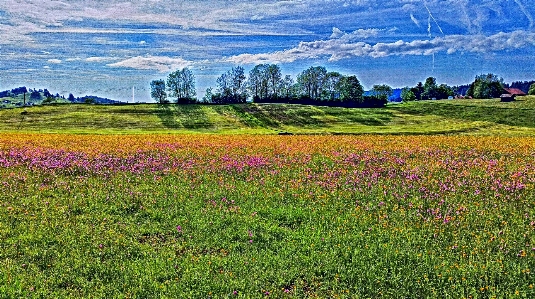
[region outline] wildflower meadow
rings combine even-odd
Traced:
[[[535,298],[535,137],[419,136],[327,136],[225,135],[97,135],[4,133],[0,137],[0,298],[440,298]]]

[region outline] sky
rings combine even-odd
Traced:
[[[492,73],[504,78],[505,82],[535,80],[535,5],[529,0],[322,0],[251,1],[105,0],[1,0],[0,5],[0,91],[21,86],[44,89],[67,96],[70,92],[77,96],[94,95],[122,101],[150,101],[150,81],[165,78],[170,72],[187,67],[192,70],[196,78],[198,98],[203,97],[206,87],[215,87],[217,78],[232,67],[243,66],[247,72],[259,63],[277,63],[284,75],[289,74],[295,79],[300,72],[311,66],[325,66],[328,70],[358,77],[365,89],[371,89],[374,84],[387,84],[395,88],[413,86],[431,76],[440,84],[457,85],[471,83],[476,75]]]

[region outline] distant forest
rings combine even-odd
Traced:
[[[414,86],[394,89],[385,84],[375,85],[370,91],[365,91],[356,75],[343,75],[337,72],[331,72],[321,66],[310,67],[298,74],[295,80],[289,75],[282,75],[280,67],[275,64],[258,64],[246,75],[244,68],[239,66],[232,68],[217,78],[215,88],[207,88],[204,97],[199,100],[196,95],[195,77],[192,71],[186,68],[170,73],[165,80],[161,79],[150,82],[151,97],[159,103],[191,104],[195,103],[214,104],[226,104],[251,102],[260,103],[285,103],[348,107],[383,107],[389,100],[394,102],[460,98],[495,98],[505,93],[504,88],[516,88],[527,94],[535,94],[535,81],[516,81],[508,84],[495,74],[484,74],[476,76],[472,83],[458,86],[437,83],[436,78],[430,77]],[[0,107],[11,107],[46,104],[69,103],[121,104],[122,102],[96,96],[75,97],[72,93],[67,97],[57,94],[53,94],[46,89],[29,89],[24,86],[0,92]]]
[[[3,98],[2,103],[0,103],[0,107],[10,107],[40,105],[40,104],[79,103],[109,104],[120,104],[122,102],[96,96],[91,96],[75,97],[72,93],[67,97],[57,94],[59,93],[53,94],[46,89],[29,89],[24,86],[8,90],[0,91],[0,98]]]
[[[360,82],[355,75],[343,75],[337,72],[331,72],[321,66],[310,67],[298,74],[296,81],[289,75],[282,76],[280,67],[275,64],[258,64],[246,76],[244,67],[234,67],[221,75],[216,81],[216,87],[207,89],[202,100],[196,98],[195,77],[192,71],[187,68],[173,72],[166,79],[155,80],[150,83],[152,99],[160,103],[168,103],[173,101],[179,104],[196,103],[224,104],[252,102],[259,103],[288,103],[351,107],[382,107],[389,101],[407,101],[460,98],[495,98],[506,92],[502,88],[518,88],[527,94],[535,91],[535,81],[519,81],[506,84],[503,79],[494,74],[484,74],[476,76],[472,83],[458,86],[449,86],[445,84],[438,84],[435,77],[429,77],[423,82],[419,82],[416,86],[399,89],[393,89],[386,84],[376,85],[369,91],[364,91]]]

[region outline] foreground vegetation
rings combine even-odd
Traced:
[[[535,138],[451,136],[308,136],[124,135],[15,134],[5,133],[0,136],[0,297],[69,298],[79,297],[94,298],[252,298],[256,297],[293,298],[378,298],[531,298],[535,296],[533,273],[535,265]]]
[[[374,109],[352,109],[332,107],[278,104],[191,105],[158,104],[118,105],[113,106],[103,105],[68,104],[0,110],[0,132],[117,133],[235,133],[273,134],[288,132],[296,134],[360,134],[364,133],[383,134],[463,134],[488,135],[535,136],[535,97],[528,96],[511,103],[503,103],[498,100],[464,100],[420,101],[401,104],[389,104],[386,108]]]

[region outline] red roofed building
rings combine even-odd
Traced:
[[[522,90],[515,88],[504,88],[505,93],[515,96],[524,96],[527,94],[522,91]]]
[[[504,90],[504,94],[501,95],[500,98],[502,102],[507,102],[514,101],[516,96],[524,96],[527,94],[522,91],[522,90],[515,88],[503,88]]]

